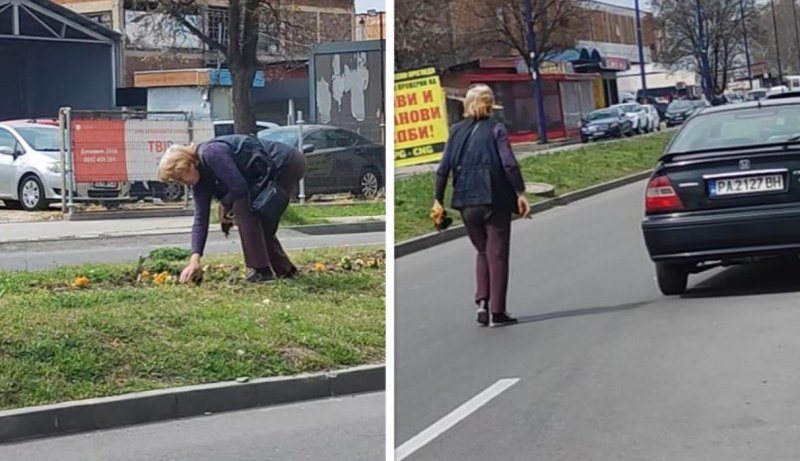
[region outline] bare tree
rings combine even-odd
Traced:
[[[398,71],[431,66],[441,70],[454,63],[453,25],[451,21],[450,7],[453,2],[449,0],[398,0],[395,4],[395,67]]]
[[[574,47],[583,19],[587,17],[588,11],[583,0],[531,0],[533,16],[533,24],[536,35],[536,42],[533,51],[528,45],[527,39],[524,0],[475,0],[469,9],[464,10],[466,14],[473,14],[476,20],[472,29],[467,30],[459,42],[465,44],[472,50],[487,53],[502,53],[502,49],[522,57],[530,69],[531,63],[531,51],[543,59],[555,52]]]
[[[712,83],[721,89],[725,89],[732,69],[744,65],[744,45],[742,25],[742,5],[744,8],[744,17],[748,30],[748,36],[753,37],[759,32],[758,22],[759,10],[754,0],[727,0],[702,0],[708,59]],[[673,68],[693,70],[701,74],[701,48],[695,4],[684,0],[653,0],[653,8],[657,25],[661,33],[661,42],[656,58],[661,62]]]
[[[800,74],[799,51],[795,34],[794,13],[791,0],[775,0],[775,9],[777,28],[778,33],[776,38],[770,2],[767,2],[760,10],[757,22],[759,29],[759,34],[753,37],[752,51],[754,62],[765,61],[771,75],[778,76],[777,49],[780,48],[780,56],[784,75],[792,73]]]
[[[204,0],[158,0],[138,4],[139,9],[147,12],[137,20],[144,25],[142,29],[164,43],[171,43],[177,48],[192,37],[198,38],[206,49],[222,56],[231,74],[234,129],[238,133],[255,133],[256,123],[251,101],[253,81],[259,66],[258,55],[259,34],[265,30],[275,30],[280,31],[288,29],[293,26],[282,19],[280,0],[228,0],[226,11],[216,17],[217,21],[213,30],[202,18],[210,18],[209,11],[212,7]]]

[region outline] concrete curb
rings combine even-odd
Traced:
[[[72,221],[76,222],[115,219],[133,219],[156,218],[184,217],[193,215],[193,210],[189,209],[179,209],[173,208],[170,209],[134,210],[126,211],[101,211],[73,213],[72,215],[66,214],[62,217],[64,221]]]
[[[614,180],[562,195],[558,197],[533,204],[531,208],[531,213],[540,213],[558,206],[566,205],[576,201],[606,192],[610,190],[632,184],[649,178],[652,173],[652,169]],[[466,229],[462,224],[448,229],[443,232],[434,232],[395,244],[395,258],[409,255],[466,236]]]
[[[117,239],[166,235],[191,234],[191,228],[167,228],[148,231],[142,231],[126,233],[103,233],[83,235],[77,235],[24,239],[0,240],[0,247],[4,245],[27,244],[103,239]],[[384,220],[354,223],[311,225],[288,226],[279,228],[283,230],[289,230],[313,236],[364,233],[385,232],[386,226]],[[222,231],[217,227],[212,226],[209,231],[217,233]]]
[[[93,399],[0,412],[0,443],[16,442],[37,438],[64,435],[204,415],[208,414],[332,397],[385,390],[385,365],[370,365],[330,372],[253,380],[245,383],[228,382],[151,391],[106,398]]]

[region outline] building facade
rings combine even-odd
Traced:
[[[81,13],[122,34],[124,43],[120,85],[128,87],[133,86],[134,73],[142,71],[214,67],[222,65],[222,57],[189,32],[162,16],[143,11],[143,3],[129,0],[55,0],[75,12]],[[281,63],[307,59],[311,48],[316,43],[354,40],[355,11],[353,0],[281,0],[278,4],[278,20],[270,19],[262,22],[259,38],[259,60],[266,64],[276,62]],[[226,0],[210,0],[203,3],[197,16],[186,16],[187,20],[210,37],[220,42],[224,41],[228,17]]]
[[[364,40],[378,40],[385,39],[386,35],[386,16],[385,12],[379,12],[374,10],[367,13],[360,13],[356,15],[355,20],[356,27],[355,36],[355,40],[363,41]]]

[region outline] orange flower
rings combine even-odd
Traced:
[[[320,272],[324,272],[327,268],[325,264],[320,262],[318,262],[314,264],[314,271],[319,273]]]
[[[81,277],[75,278],[72,284],[72,287],[81,289],[88,288],[90,284],[90,280],[86,277]]]
[[[165,283],[169,280],[170,276],[168,272],[164,271],[166,272],[162,272],[153,278],[153,283],[157,285],[161,285]]]

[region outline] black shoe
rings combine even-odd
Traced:
[[[289,273],[285,275],[281,275],[277,276],[277,278],[284,279],[292,279],[296,278],[299,274],[299,271],[295,268],[293,268]]]
[[[247,280],[248,283],[263,283],[270,282],[274,280],[274,276],[272,275],[271,271],[267,270],[252,270],[248,273]]]
[[[485,307],[480,307],[477,311],[477,322],[482,326],[488,326],[489,322],[489,316],[488,312]]]
[[[518,323],[518,320],[509,316],[505,313],[501,313],[499,314],[491,314],[491,320],[490,327],[498,327],[502,326],[511,325]]]

